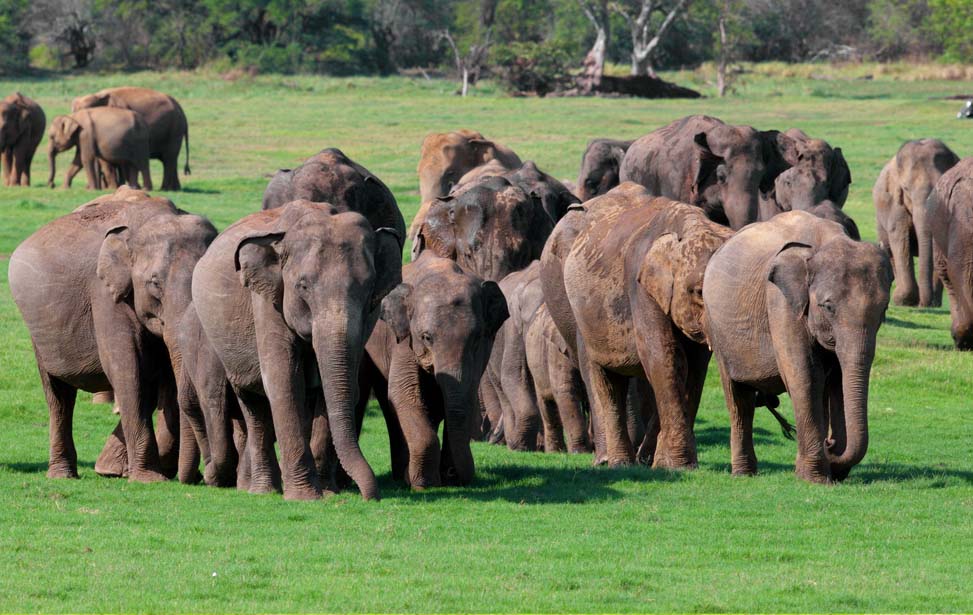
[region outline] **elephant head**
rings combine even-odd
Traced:
[[[31,123],[30,109],[24,104],[20,104],[4,100],[0,102],[0,151],[11,147],[20,140],[25,133],[30,129]]]
[[[56,170],[56,155],[78,145],[78,138],[82,127],[75,117],[68,115],[63,115],[53,118],[48,134],[49,141],[48,146],[48,154],[50,170],[48,186],[53,187]]]
[[[417,235],[419,250],[428,249],[438,256],[454,260],[465,270],[495,281],[514,271],[524,268],[532,261],[539,258],[545,242],[553,227],[551,219],[535,199],[503,177],[492,177],[482,181],[458,196],[442,197],[432,204]]]
[[[438,197],[447,195],[466,173],[476,167],[495,159],[499,160],[507,169],[520,165],[520,160],[513,151],[485,138],[479,132],[468,130],[460,130],[447,133],[438,133],[427,135],[422,144],[420,159],[417,171],[420,179],[420,193],[423,204]]]
[[[527,161],[519,168],[504,175],[511,182],[539,201],[541,206],[555,224],[564,216],[570,206],[580,203],[579,199],[558,180],[540,170],[533,161]]]
[[[800,129],[790,129],[780,136],[788,138],[789,142],[779,139],[780,155],[789,166],[807,168],[816,180],[815,184],[805,183],[805,187],[823,193],[814,203],[830,199],[839,209],[845,203],[849,187],[852,180],[850,170],[840,148],[833,148],[824,140],[811,138]]]
[[[462,271],[454,262],[427,268],[409,284],[400,284],[382,301],[381,318],[391,329],[399,343],[407,341],[421,369],[434,377],[442,395],[445,413],[444,439],[451,457],[442,466],[442,484],[468,484],[474,476],[474,463],[470,448],[471,413],[478,412],[477,393],[480,379],[488,361],[495,335],[509,315],[505,297],[496,283]],[[442,260],[425,253],[416,264],[432,259]]]
[[[282,207],[274,228],[245,235],[236,246],[234,261],[242,285],[272,304],[296,337],[311,345],[316,356],[336,451],[342,465],[355,481],[366,499],[376,498],[378,491],[374,476],[358,445],[354,414],[357,390],[354,384],[365,343],[378,316],[378,308],[385,295],[401,281],[401,237],[397,230],[382,228],[373,231],[367,220],[358,213],[340,212],[326,204],[297,201]]]
[[[583,155],[581,167],[576,186],[577,196],[583,202],[600,195],[604,194],[619,184],[620,180],[620,166],[631,141],[615,141],[604,139],[596,139],[589,143]]]
[[[887,256],[877,245],[855,241],[843,235],[836,235],[815,249],[805,244],[793,242],[784,245],[772,261],[767,283],[779,289],[792,313],[784,317],[802,318],[806,324],[808,335],[823,349],[834,353],[837,360],[831,367],[834,382],[840,382],[840,392],[835,391],[841,403],[831,403],[829,410],[831,436],[828,442],[827,455],[833,480],[842,480],[865,455],[868,447],[867,401],[870,371],[875,352],[877,331],[885,317],[893,274]]]

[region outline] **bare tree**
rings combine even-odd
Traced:
[[[481,0],[476,34],[474,40],[470,45],[466,54],[461,53],[455,39],[447,28],[441,31],[442,39],[446,40],[452,50],[457,71],[461,80],[461,94],[464,98],[468,92],[469,86],[476,83],[485,64],[492,44],[493,29],[497,5],[500,0]]]
[[[655,77],[652,58],[662,39],[677,17],[683,13],[690,4],[690,0],[677,0],[671,4],[661,0],[636,0],[633,4],[632,0],[621,0],[610,3],[609,8],[623,17],[629,27],[632,40],[631,75],[647,75]],[[653,16],[657,13],[665,17],[653,28]]]
[[[96,43],[91,2],[86,0],[33,0],[30,6],[31,17],[29,22],[34,25],[33,34],[47,44],[60,49],[62,57],[71,57],[75,68],[87,67],[93,59]]]
[[[610,16],[607,0],[577,0],[585,15],[596,29],[596,37],[594,43],[584,59],[582,75],[579,80],[579,88],[583,94],[590,94],[598,89],[603,75],[606,54],[610,39]]]
[[[729,0],[723,0],[721,6],[718,20],[719,40],[719,53],[717,69],[717,88],[719,97],[724,97],[726,92],[727,86],[726,72],[728,51],[727,46],[726,21],[729,10]]]

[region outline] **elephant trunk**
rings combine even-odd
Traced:
[[[469,379],[463,379],[458,372],[447,372],[436,370],[436,380],[443,396],[445,415],[443,470],[443,484],[467,485],[473,481],[475,466],[470,446],[470,414],[475,409],[476,392],[468,385]]]
[[[55,178],[56,170],[56,158],[57,152],[52,143],[48,148],[48,154],[49,168],[50,170],[47,184],[50,187],[54,187]]]
[[[841,337],[836,350],[841,369],[841,388],[843,400],[843,431],[840,425],[832,434],[834,440],[828,451],[828,457],[831,467],[832,479],[843,480],[854,466],[864,458],[868,445],[867,399],[871,364],[874,356],[875,334],[867,331],[860,330]],[[837,412],[833,420],[839,419]]]
[[[312,328],[313,347],[317,357],[332,438],[338,458],[343,468],[355,482],[365,500],[379,500],[379,493],[375,475],[360,449],[355,417],[356,398],[358,393],[357,376],[361,356],[364,346],[362,318],[351,317],[346,309],[325,311],[328,315],[327,322],[315,321]]]

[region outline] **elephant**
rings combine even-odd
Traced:
[[[653,458],[653,467],[676,469],[697,466],[696,444],[692,429],[710,356],[703,327],[704,311],[702,301],[703,272],[712,255],[733,235],[731,230],[707,219],[701,209],[663,197],[654,197],[641,185],[624,181],[620,186],[588,202],[585,222],[564,262],[563,279],[578,332],[578,357],[592,399],[593,411],[603,427],[609,466],[634,464],[636,444],[630,438],[626,402],[630,378],[647,379],[651,387],[660,430]]]
[[[375,477],[358,444],[355,423],[358,369],[382,299],[401,282],[401,237],[396,229],[372,229],[365,217],[356,212],[342,212],[327,204],[296,201],[279,208],[254,213],[233,224],[216,238],[193,272],[192,298],[202,329],[225,370],[226,377],[242,409],[246,425],[250,473],[249,490],[253,493],[275,492],[273,442],[275,436],[281,451],[281,475],[285,499],[317,499],[323,494],[310,444],[313,417],[306,402],[314,400],[322,388],[329,426],[338,458],[366,500],[380,497]]]
[[[366,359],[363,363],[358,414],[363,416],[369,392],[373,390],[384,412],[389,433],[393,476],[418,490],[441,485],[468,485],[474,478],[474,460],[470,450],[471,426],[477,418],[477,392],[497,331],[508,316],[506,301],[498,285],[462,270],[452,261],[425,252],[419,259],[403,267],[403,282],[382,301],[381,316],[366,346]],[[444,422],[442,453],[437,435],[439,425]]]
[[[363,215],[375,229],[382,228],[394,228],[404,239],[406,232],[405,222],[393,195],[383,182],[366,169],[349,158],[339,149],[327,148],[304,161],[301,166],[293,170],[279,170],[270,181],[263,195],[263,209],[272,209],[293,201],[300,200],[328,203],[342,211],[354,211]]]
[[[775,188],[768,194],[761,193],[760,210],[760,220],[767,220],[785,211],[804,210],[822,218],[834,221],[842,225],[849,236],[857,241],[861,239],[859,230],[854,220],[829,198],[827,184],[820,181],[819,176],[807,164],[789,168],[775,179]]]
[[[951,333],[956,347],[961,350],[973,349],[973,251],[973,224],[970,212],[973,195],[973,158],[964,158],[943,174],[936,183],[934,191],[927,201],[927,219],[934,246],[936,273],[946,288],[949,298],[951,317]]]
[[[130,187],[138,188],[138,174],[141,173],[145,190],[152,190],[152,184],[149,167],[148,133],[146,125],[139,115],[131,111],[113,108],[94,108],[81,110],[71,114],[54,118],[49,131],[48,155],[50,167],[48,185],[53,188],[56,169],[56,155],[71,148],[76,148],[75,157],[65,176],[64,188],[69,188],[74,177],[83,167],[86,172],[88,189],[102,189],[101,177],[103,170],[101,161],[120,167],[121,173]]]
[[[851,240],[840,225],[803,211],[791,211],[737,232],[710,260],[703,279],[704,328],[718,365],[729,414],[733,475],[749,475],[757,472],[752,423],[756,398],[788,392],[795,411],[798,446],[795,474],[808,482],[827,483],[843,480],[865,455],[868,447],[868,387],[878,331],[888,306],[892,278],[891,263],[878,245]]]
[[[417,171],[419,176],[420,194],[420,208],[413,221],[409,234],[410,244],[414,244],[416,236],[425,219],[426,213],[438,197],[446,196],[462,177],[475,168],[493,161],[507,169],[516,169],[523,163],[513,150],[486,138],[479,132],[466,129],[445,133],[430,133],[423,139]],[[413,248],[413,258],[418,257],[418,252]]]
[[[8,96],[0,101],[0,164],[3,172],[4,186],[30,186],[30,169],[33,158],[44,133],[46,117],[41,107],[33,100],[18,92]]]
[[[455,260],[463,269],[489,280],[499,281],[512,272],[524,268],[539,257],[545,242],[553,227],[553,223],[548,215],[531,196],[504,177],[491,177],[481,181],[458,196],[441,197],[434,202],[418,231],[413,245],[419,248],[418,253],[428,249],[438,256]]]
[[[619,184],[619,176],[621,163],[633,140],[624,141],[600,138],[589,141],[582,157],[582,161],[576,187],[576,193],[581,202],[586,201],[606,193]]]
[[[821,201],[830,200],[839,210],[846,201],[849,187],[852,181],[851,173],[840,147],[833,148],[824,140],[812,138],[799,129],[793,128],[782,133],[792,140],[793,146],[784,146],[779,153],[791,167],[807,169],[817,182],[816,186],[804,188],[810,193],[815,194],[823,192],[822,196],[809,203],[807,207],[793,207],[806,209]],[[795,200],[801,200],[800,196],[794,194]],[[785,140],[778,142],[787,144]]]
[[[960,160],[942,141],[935,139],[921,139],[906,142],[882,170],[873,189],[873,197],[880,245],[889,252],[895,274],[895,289],[892,300],[897,305],[929,307],[941,305],[942,283],[935,275],[930,210],[929,198],[942,175]],[[913,262],[913,256],[918,256],[919,274],[917,283]]]
[[[181,212],[167,199],[147,198],[139,200],[101,200],[50,222],[21,243],[10,257],[8,285],[30,333],[41,379],[51,416],[49,477],[77,477],[77,457],[72,434],[72,418],[77,389],[94,392],[112,389],[121,414],[121,426],[128,477],[134,481],[153,481],[165,478],[161,472],[159,447],[152,432],[152,414],[166,379],[179,370],[180,357],[172,323],[178,321],[190,298],[190,281],[194,265],[217,233],[207,219]],[[169,430],[178,429],[178,420],[166,418]]]
[[[478,167],[466,174],[450,192],[449,196],[458,197],[473,187],[492,177],[502,177],[520,188],[538,202],[541,207],[548,215],[553,223],[559,221],[571,205],[579,203],[578,199],[563,183],[540,170],[533,161],[528,161],[515,169],[506,169],[495,160]]]
[[[138,87],[119,87],[105,89],[90,95],[75,98],[72,104],[72,113],[86,108],[107,107],[126,109],[137,113],[144,121],[148,129],[149,157],[160,160],[163,165],[163,179],[161,189],[165,191],[175,191],[181,189],[178,173],[178,158],[182,143],[185,138],[186,160],[183,170],[185,175],[190,175],[188,121],[180,105],[173,97],[151,89]]]

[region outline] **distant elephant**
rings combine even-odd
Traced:
[[[317,396],[316,389],[322,388],[336,454],[365,499],[376,499],[379,495],[375,477],[358,444],[355,422],[358,368],[383,297],[401,282],[401,244],[397,229],[373,229],[365,218],[355,212],[340,212],[331,205],[297,201],[283,207],[251,214],[223,231],[197,265],[193,275],[192,298],[203,331],[223,366],[246,421],[251,493],[275,491],[272,454],[274,436],[279,443],[284,497],[292,500],[321,498],[322,490],[310,445],[312,416],[306,402]]]
[[[873,189],[879,244],[889,252],[895,272],[895,289],[892,301],[897,305],[917,305],[924,307],[941,305],[942,283],[935,275],[930,210],[929,198],[942,175],[960,160],[943,142],[936,139],[921,139],[904,143],[897,153],[883,168]],[[917,283],[913,262],[913,256],[918,256],[919,274]]]
[[[163,480],[156,439],[152,432],[152,414],[159,398],[160,381],[180,367],[180,354],[171,324],[179,320],[190,299],[190,281],[194,265],[217,233],[206,219],[179,211],[168,199],[114,200],[104,199],[50,222],[21,243],[10,258],[9,287],[30,332],[50,412],[50,477],[77,477],[77,459],[72,434],[72,417],[77,389],[95,392],[113,389],[120,410],[128,477],[136,481]]]
[[[943,174],[937,182],[933,193],[927,201],[927,221],[934,244],[936,273],[942,281],[948,293],[952,321],[951,332],[956,347],[961,350],[973,350],[973,212],[973,158],[964,158]]]
[[[493,177],[503,177],[536,200],[554,223],[560,220],[571,205],[579,203],[578,199],[563,183],[540,170],[533,161],[527,161],[517,168],[507,169],[494,160],[489,163],[480,166],[466,174],[450,192],[449,196],[457,197],[477,185]]]
[[[757,470],[752,423],[757,395],[777,395],[787,390],[793,404],[796,419],[798,448],[795,473],[809,482],[841,481],[864,458],[868,445],[867,405],[869,377],[876,346],[876,337],[888,305],[892,273],[887,256],[877,245],[851,240],[841,226],[803,211],[792,211],[739,231],[711,258],[702,284],[706,332],[717,361],[730,416],[732,468],[733,474],[754,474]]]
[[[801,167],[809,170],[818,183],[812,190],[816,192],[823,189],[822,196],[808,203],[808,207],[792,207],[796,209],[806,209],[816,203],[826,200],[832,201],[837,208],[843,207],[847,197],[849,187],[852,181],[851,173],[840,147],[833,148],[824,140],[812,138],[799,129],[793,128],[782,133],[792,141],[778,140],[778,144],[784,144],[779,153],[791,167]],[[800,196],[794,195],[795,200],[802,200]]]
[[[544,427],[545,452],[566,451],[573,453],[584,453],[592,451],[584,408],[587,400],[587,393],[578,367],[565,341],[555,325],[545,304],[541,304],[529,325],[524,338],[528,366],[533,382]]]
[[[767,220],[786,211],[799,210],[807,211],[819,217],[837,222],[843,226],[849,236],[856,240],[861,239],[857,225],[852,218],[848,215],[829,198],[827,186],[809,166],[804,164],[791,168],[779,175],[775,181],[775,188],[769,194],[761,193],[760,210],[760,220]]]
[[[420,208],[415,217],[409,232],[410,244],[415,242],[415,238],[425,218],[427,210],[438,197],[446,196],[462,177],[474,168],[494,161],[505,168],[512,169],[520,167],[522,163],[519,157],[510,149],[498,143],[487,139],[480,132],[465,129],[446,133],[430,133],[424,139],[421,147],[420,158],[417,170],[419,176],[420,192]],[[418,256],[418,252],[413,249],[413,257]]]
[[[54,118],[49,131],[48,155],[50,167],[48,185],[53,188],[56,169],[56,155],[69,149],[76,148],[75,157],[65,176],[64,188],[69,188],[75,175],[83,168],[87,172],[87,189],[103,189],[101,161],[120,167],[120,172],[130,187],[138,188],[138,174],[141,173],[145,190],[152,190],[152,184],[149,167],[148,133],[146,125],[139,115],[131,111],[113,108],[86,109],[67,115]]]
[[[620,167],[626,152],[634,141],[626,141],[606,139],[594,139],[589,142],[583,155],[581,166],[576,186],[576,193],[579,199],[583,202],[606,193],[619,184]]]
[[[181,189],[178,173],[178,157],[184,138],[187,158],[183,170],[184,174],[190,175],[188,122],[182,108],[173,97],[151,89],[138,87],[120,87],[105,89],[93,94],[75,98],[72,104],[72,113],[82,109],[98,107],[110,107],[130,110],[139,114],[147,126],[148,134],[149,157],[160,160],[163,165],[164,173],[161,189],[165,191]]]
[[[42,108],[33,100],[17,92],[8,96],[0,101],[0,164],[3,172],[4,186],[30,186],[30,169],[33,158],[44,133],[46,118]]]
[[[461,270],[455,262],[425,253],[418,260],[403,267],[403,282],[383,300],[381,316],[366,346],[367,357],[362,366],[364,386],[359,396],[359,418],[363,415],[369,391],[373,390],[384,412],[389,431],[393,477],[404,480],[415,489],[454,484],[468,485],[474,477],[474,462],[470,448],[470,427],[476,419],[477,391],[497,331],[508,315],[505,299],[497,284]],[[437,434],[440,423],[445,421],[442,454]]]
[[[690,468],[698,464],[693,427],[710,355],[703,329],[702,285],[704,269],[712,256],[733,233],[728,229],[707,219],[700,209],[665,198],[654,197],[641,185],[627,182],[588,203],[585,223],[564,263],[564,283],[578,330],[579,364],[586,377],[594,412],[603,423],[608,465],[634,464],[636,442],[630,441],[626,404],[629,378],[646,378],[651,386],[661,429],[653,460],[653,467]]]
[[[419,247],[419,253],[427,249],[438,256],[455,260],[463,269],[489,280],[498,281],[510,273],[523,268],[539,257],[553,224],[549,216],[530,195],[503,177],[492,177],[483,180],[459,196],[439,198],[433,203],[415,238],[414,245]]]
[[[406,230],[404,219],[392,193],[382,181],[366,169],[349,158],[341,151],[335,148],[327,148],[304,161],[301,166],[293,170],[279,170],[270,181],[263,195],[263,209],[273,209],[297,200],[304,200],[330,204],[342,211],[354,211],[362,214],[374,228],[391,228],[396,230],[404,241]]]

